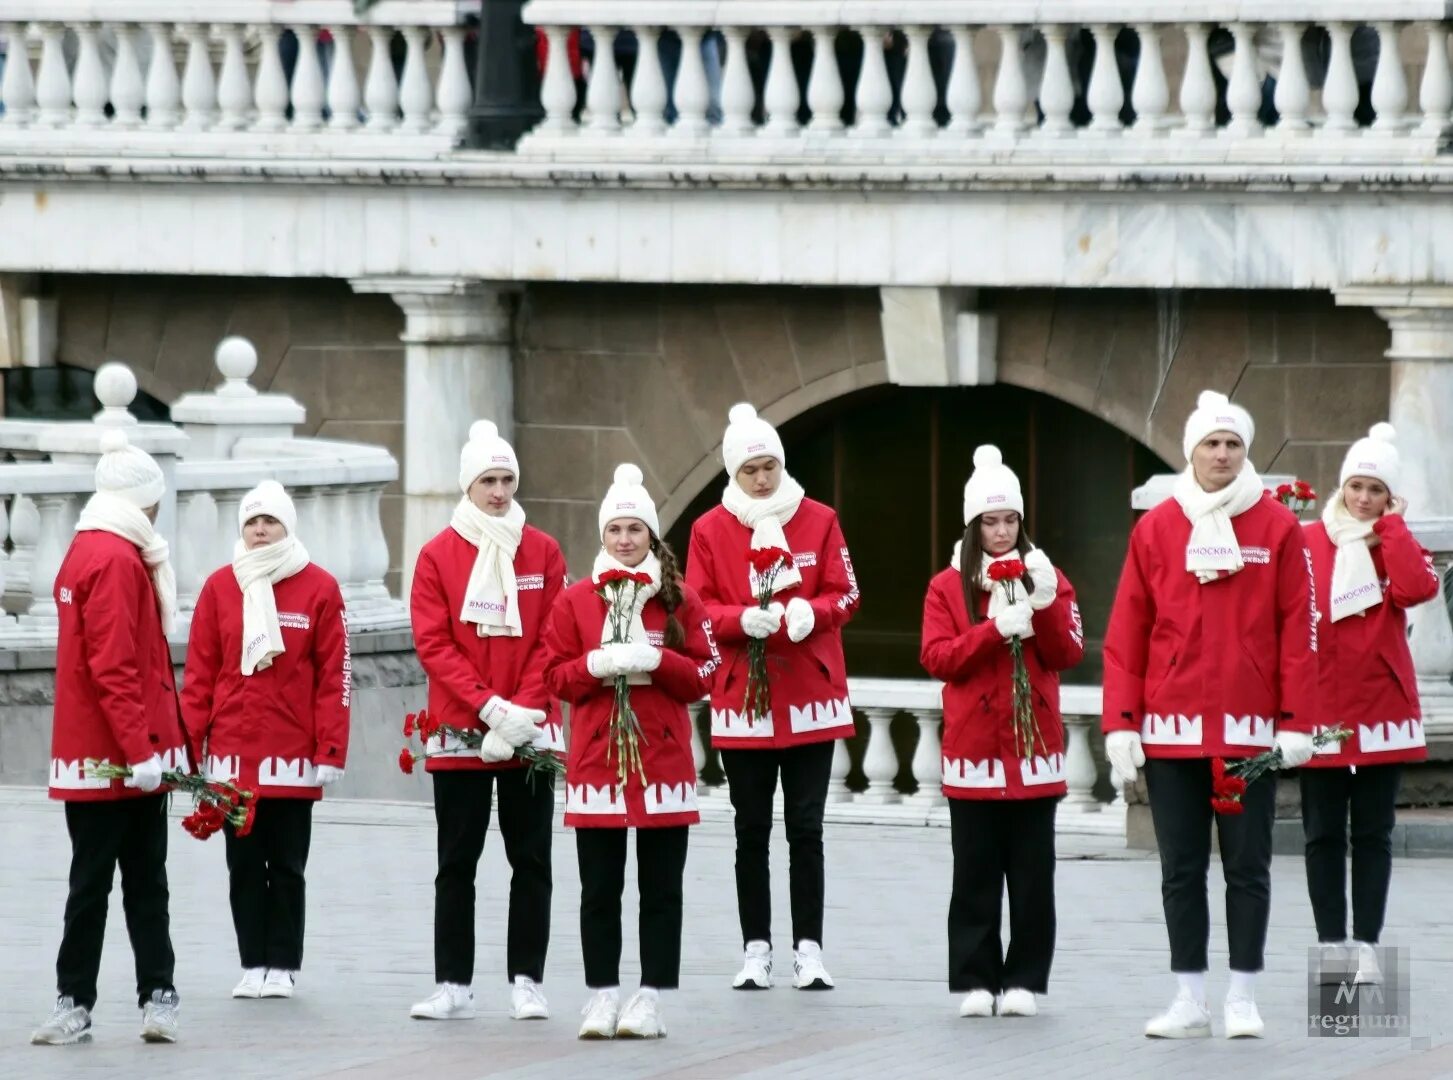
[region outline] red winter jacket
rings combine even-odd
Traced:
[[[164,770],[190,770],[186,736],[181,723],[168,644],[163,636],[154,585],[137,546],[110,532],[89,530],[76,533],[57,573],[54,588],[59,620],[55,681],[55,699],[49,786],[50,797],[67,801],[101,801],[141,796],[141,790],[124,787],[121,780],[87,779],[82,765],[87,758],[115,765],[136,765],[160,754]]]
[[[1028,761],[1016,747],[1013,726],[1013,662],[1010,648],[991,619],[969,624],[960,571],[949,566],[930,581],[924,607],[920,663],[931,676],[943,681],[943,718],[942,783],[945,796],[962,799],[1017,799],[1055,797],[1067,793],[1064,731],[1059,704],[1059,672],[1077,665],[1083,657],[1083,629],[1073,587],[1061,573],[1055,603],[1033,615],[1034,635],[1022,643],[1042,745]],[[981,615],[987,616],[988,595],[982,597]]]
[[[194,756],[211,778],[229,781],[262,797],[321,799],[315,768],[323,764],[344,769],[349,739],[351,687],[351,663],[343,599],[336,579],[312,562],[296,574],[274,584],[273,590],[285,651],[267,667],[245,677],[241,671],[243,595],[230,564],[214,572],[203,585],[193,616],[181,702]]]
[[[742,716],[747,683],[749,638],[740,625],[743,608],[758,606],[749,581],[750,530],[720,504],[702,516],[692,528],[686,573],[687,581],[705,603],[724,660],[711,689],[712,744],[719,749],[781,748],[851,737],[856,730],[849,701],[841,629],[859,606],[860,596],[851,559],[834,510],[823,504],[806,498],[783,530],[802,578],[802,585],[779,593],[773,598],[784,604],[797,596],[806,599],[814,609],[815,625],[809,636],[796,645],[787,638],[786,624],[768,639],[767,652],[772,706],[768,716],[748,725]]]
[[[1317,646],[1311,565],[1301,526],[1289,511],[1269,494],[1232,521],[1245,565],[1239,572],[1202,585],[1185,567],[1185,550],[1192,524],[1173,498],[1146,513],[1133,529],[1105,640],[1103,731],[1139,730],[1147,758],[1250,757],[1272,747],[1277,728],[1311,733],[1316,719]]]
[[[1440,582],[1429,553],[1421,547],[1400,515],[1387,515],[1373,526],[1380,543],[1370,550],[1383,590],[1384,601],[1364,612],[1332,622],[1330,618],[1330,585],[1336,550],[1321,521],[1306,527],[1306,540],[1311,550],[1321,622],[1319,626],[1320,664],[1318,730],[1343,726],[1353,734],[1339,745],[1334,742],[1315,753],[1307,767],[1340,767],[1426,760],[1427,753],[1414,667],[1407,640],[1405,609],[1430,600],[1439,594]]]
[[[544,623],[565,582],[566,568],[559,544],[549,535],[526,524],[514,561],[522,636],[479,636],[476,625],[460,620],[465,591],[479,549],[448,526],[421,548],[415,568],[411,596],[411,618],[417,656],[428,678],[428,710],[435,720],[462,729],[483,729],[478,711],[495,695],[522,707],[545,711],[548,740],[539,745],[563,752],[562,718],[543,681],[545,652],[541,637]],[[497,770],[524,767],[517,759],[499,763],[484,763],[476,751],[437,736],[427,743],[426,770]]]
[[[555,604],[544,635],[549,655],[544,678],[551,691],[571,704],[569,748],[567,759],[565,825],[575,827],[652,828],[698,823],[696,768],[691,745],[691,721],[687,706],[704,697],[720,661],[706,610],[695,592],[683,585],[683,600],[676,613],[687,637],[682,650],[662,649],[660,666],[649,675],[650,684],[631,687],[630,700],[640,725],[640,749],[645,784],[633,772],[622,790],[608,729],[614,697],[614,680],[604,682],[588,673],[586,656],[600,645],[607,607],[589,578],[566,588]],[[644,605],[642,619],[650,643],[662,647],[667,618],[665,606],[655,596]]]

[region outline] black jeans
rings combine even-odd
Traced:
[[[773,820],[773,804],[779,772],[783,788],[785,827],[790,856],[790,892],[794,947],[804,939],[822,944],[825,883],[822,826],[834,744],[830,741],[783,749],[723,750],[720,755],[729,785],[737,843],[735,868],[740,924],[744,942],[755,940],[772,942],[769,849]]]
[[[310,848],[313,799],[261,798],[257,800],[253,829],[247,836],[239,838],[230,826],[224,829],[227,865],[229,872],[229,896],[242,967],[299,971],[302,964],[306,901],[305,871]]]
[[[1210,802],[1212,790],[1210,759],[1151,759],[1144,766],[1151,811],[1162,866],[1162,897],[1171,951],[1171,970],[1178,973],[1202,972],[1208,969],[1207,950],[1210,926],[1207,887],[1213,817],[1218,833],[1226,890],[1225,901],[1231,971],[1254,973],[1261,970],[1270,908],[1270,864],[1275,805],[1275,772],[1261,776],[1243,796],[1244,812],[1234,815],[1214,814]]]
[[[638,872],[639,912],[638,929],[642,986],[673,990],[679,983],[683,903],[683,881],[689,826],[635,829]],[[622,945],[621,912],[628,829],[622,828],[577,828],[575,832],[581,888],[580,930],[587,986],[592,989],[618,986]]]
[[[1305,768],[1300,773],[1304,830],[1306,835],[1305,860],[1309,893],[1320,942],[1345,941],[1347,924],[1346,871],[1349,808],[1351,824],[1353,939],[1371,944],[1377,944],[1383,924],[1391,874],[1391,832],[1395,822],[1395,805],[1402,772],[1399,763],[1377,766],[1358,766],[1355,772],[1347,768]]]
[[[949,986],[951,991],[1023,989],[1045,994],[1055,945],[1056,917],[1054,894],[1056,797],[1015,800],[949,800],[953,858],[953,891],[948,914]],[[1001,940],[1001,911],[1007,882],[1010,917],[1010,943],[1006,957]]]
[[[507,940],[507,977],[511,983],[518,974],[542,982],[549,937],[552,888],[551,852],[554,791],[542,778],[527,782],[524,768],[498,771],[443,771],[432,773],[437,824],[438,870],[435,883],[435,981],[470,985],[473,977],[475,948],[475,877],[490,817],[492,792],[498,791],[500,831],[511,870]]]
[[[63,935],[57,959],[57,992],[90,1009],[94,1008],[110,892],[118,863],[120,867],[123,909],[134,956],[138,1003],[143,1005],[156,990],[173,990],[175,959],[169,933],[169,895],[166,868],[168,819],[165,814],[165,796],[158,794],[110,801],[65,803],[65,815],[72,851]]]

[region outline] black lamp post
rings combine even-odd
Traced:
[[[487,0],[482,6],[476,55],[474,100],[469,119],[469,143],[475,147],[489,149],[512,149],[521,137],[545,116],[539,100],[540,79],[537,63],[534,29],[523,22],[521,12],[526,0]]]

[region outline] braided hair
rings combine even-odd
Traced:
[[[685,645],[685,631],[675,612],[683,602],[682,577],[675,554],[667,543],[653,534],[651,538],[651,550],[658,558],[661,568],[661,584],[657,595],[667,611],[667,621],[664,636],[664,644],[666,648],[679,649]]]

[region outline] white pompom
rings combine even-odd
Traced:
[[[740,424],[749,422],[756,419],[758,415],[756,409],[749,403],[740,403],[733,406],[729,412],[729,423],[734,424]]]
[[[998,447],[991,444],[983,444],[976,449],[973,456],[974,468],[979,469],[1000,466],[1003,461],[1002,454]]]
[[[1396,430],[1390,423],[1384,422],[1380,422],[1373,425],[1370,429],[1368,435],[1371,439],[1382,442],[1393,442],[1396,437]]]
[[[614,475],[614,484],[626,486],[641,486],[643,482],[643,474],[640,468],[633,464],[625,463],[617,466]]]
[[[101,436],[99,444],[101,453],[112,453],[126,449],[129,444],[129,440],[124,432],[118,429],[113,428],[105,431]]]
[[[469,442],[492,440],[498,436],[498,428],[494,422],[487,420],[480,420],[472,424],[469,430]]]
[[[1230,402],[1226,395],[1212,390],[1204,390],[1198,395],[1197,404],[1197,409],[1208,409],[1226,405]]]

